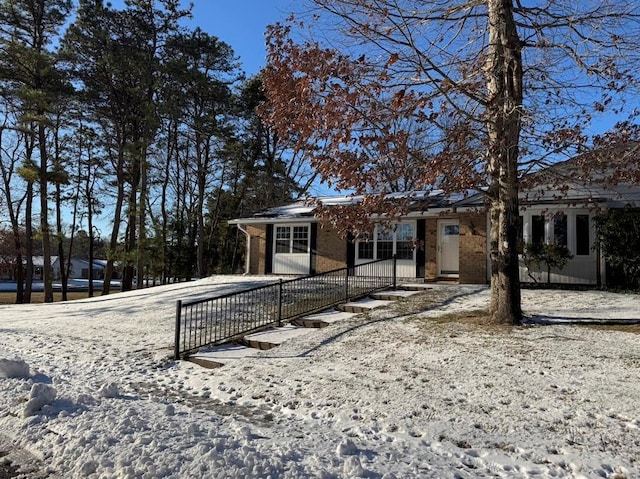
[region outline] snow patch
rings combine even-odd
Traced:
[[[120,394],[119,389],[117,384],[112,382],[103,384],[99,389],[98,393],[100,397],[105,398],[117,398]]]
[[[23,378],[25,379],[30,377],[30,369],[28,364],[24,360],[18,359],[4,359],[0,358],[0,378]]]
[[[243,357],[211,371],[189,362],[171,360],[176,300],[215,296],[272,282],[274,277],[215,276],[207,279],[64,303],[0,306],[0,358],[21,358],[1,361],[0,400],[0,433],[10,437],[9,444],[26,447],[42,460],[40,477],[223,478],[270,477],[279,479],[357,477],[392,479],[496,477],[522,479],[640,477],[640,423],[637,400],[640,395],[639,328],[587,328],[570,325],[490,326],[455,320],[456,313],[485,309],[491,299],[487,287],[435,285],[416,300],[415,310],[403,304],[347,318],[252,357]],[[593,291],[523,290],[523,308],[528,316],[544,318],[640,320],[640,296]]]
[[[32,385],[29,396],[29,399],[25,405],[23,411],[23,417],[27,418],[34,415],[42,409],[46,405],[53,403],[56,399],[57,393],[56,389],[52,386],[41,383],[36,383]]]

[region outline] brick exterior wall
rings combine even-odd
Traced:
[[[465,213],[456,215],[449,215],[439,219],[458,219],[460,226],[459,249],[459,283],[476,284],[483,284],[487,282],[487,225],[485,213]],[[347,262],[347,241],[339,236],[332,227],[318,225],[317,234],[315,266],[316,272],[322,272],[345,267]],[[250,274],[265,274],[266,260],[266,225],[251,225],[246,228],[251,237],[251,243]],[[426,218],[425,257],[425,280],[437,280],[437,223],[439,218]]]
[[[437,225],[438,219],[458,219],[460,228],[459,247],[459,282],[469,284],[487,284],[487,244],[486,217],[485,213],[463,213],[465,214],[450,215],[440,218],[427,218],[426,223],[426,230],[425,279],[434,280],[438,278],[437,259],[437,246],[438,238]]]
[[[436,279],[438,274],[437,267],[437,218],[430,218],[426,220],[426,226],[425,230],[426,232],[425,245],[426,249],[425,254],[425,279],[430,280]]]
[[[459,215],[460,227],[459,247],[460,251],[460,263],[459,282],[467,284],[487,284],[487,221],[485,213],[468,213]]]
[[[249,274],[265,274],[266,246],[266,225],[250,225],[245,227],[251,238],[251,256],[249,266]]]
[[[345,239],[340,238],[332,228],[318,226],[317,230],[316,257],[316,272],[322,272],[344,267],[346,266],[347,256],[347,243]],[[266,225],[249,225],[245,228],[251,237],[251,254],[249,270],[249,274],[265,274],[266,270],[266,254],[267,250],[266,239]]]
[[[332,227],[318,225],[317,231],[316,266],[316,272],[323,272],[345,267],[347,264],[347,240],[340,237]]]

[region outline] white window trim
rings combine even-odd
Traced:
[[[280,224],[274,225],[273,240],[273,255],[283,255],[287,254],[292,255],[305,255],[310,253],[311,249],[311,223],[299,223],[295,224]],[[307,228],[307,248],[306,252],[294,252],[293,249],[294,234],[293,233],[295,227],[303,227]],[[277,248],[278,236],[277,234],[278,228],[286,228],[290,230],[289,241],[289,249],[287,253],[281,252],[277,252]]]
[[[545,243],[549,244],[554,242],[554,232],[553,219],[556,214],[560,213],[566,215],[567,219],[567,247],[576,260],[576,258],[592,259],[596,257],[596,253],[593,247],[595,239],[595,231],[593,221],[593,214],[587,209],[562,209],[556,210],[544,209],[527,209],[523,214],[523,241],[525,245],[532,241],[532,217],[541,215],[545,217],[545,226],[544,239]],[[589,255],[576,255],[577,245],[576,215],[589,215],[589,221],[590,230],[589,238]]]
[[[370,237],[369,243],[373,243],[373,258],[361,258],[359,255],[359,244],[363,242],[357,239],[355,246],[355,258],[356,262],[363,262],[374,261],[377,259],[378,237],[378,232],[382,225],[375,225],[374,229]],[[413,232],[413,240],[416,241],[417,227],[417,223],[414,221],[407,221],[403,222],[395,223],[392,228],[393,238],[392,254],[397,254],[397,232],[394,226],[403,225],[411,225]],[[398,261],[416,261],[416,249],[414,246],[411,259],[398,259]]]

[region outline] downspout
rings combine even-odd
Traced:
[[[246,246],[245,270],[244,275],[249,275],[250,273],[251,241],[251,237],[247,230],[244,229],[242,224],[238,223],[237,226],[240,231],[245,234],[247,239]]]

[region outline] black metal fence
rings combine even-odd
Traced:
[[[286,322],[314,312],[320,311],[338,304],[365,296],[373,292],[396,286],[397,263],[395,258],[375,261],[348,268],[343,268],[288,280],[280,280],[275,283],[217,297],[190,302],[176,301],[176,316],[174,358],[180,359],[196,351],[200,348],[224,343],[244,335]]]

